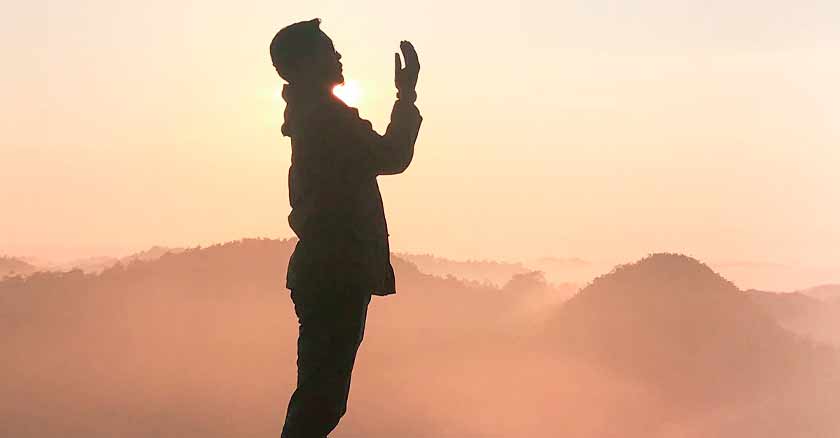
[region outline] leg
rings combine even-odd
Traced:
[[[339,290],[293,290],[292,296],[299,321],[298,356],[298,373],[297,388],[290,400],[283,432],[281,438],[325,438],[337,425],[346,410],[350,387],[351,375],[357,351],[363,339],[367,309],[371,298],[370,293],[343,289]]]

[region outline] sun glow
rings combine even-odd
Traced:
[[[361,99],[362,93],[358,81],[349,80],[344,83],[333,88],[333,94],[350,106],[357,106]]]

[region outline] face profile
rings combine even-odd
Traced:
[[[318,63],[323,67],[320,70],[325,81],[335,85],[343,84],[345,80],[343,74],[343,66],[340,61],[342,55],[336,50],[332,41],[325,33],[321,32],[322,39],[323,43],[321,52],[318,56],[322,61]]]

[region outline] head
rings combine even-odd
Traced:
[[[331,88],[336,85],[344,82],[342,70],[341,56],[335,49],[331,39],[320,29],[320,18],[293,24],[284,28],[277,33],[270,44],[270,53],[273,65],[280,76],[291,84],[299,84],[307,86]]]

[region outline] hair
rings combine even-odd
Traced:
[[[316,18],[311,20],[295,23],[280,30],[273,38],[270,45],[270,53],[273,64],[279,75],[284,79],[290,81],[289,75],[301,58],[310,53],[317,46],[319,39],[321,19]]]

